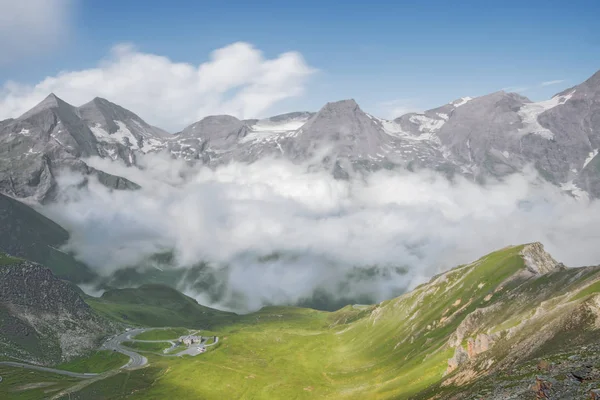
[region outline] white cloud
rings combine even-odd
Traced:
[[[162,155],[147,155],[139,158],[146,170],[124,167],[106,160],[94,160],[92,166],[132,179],[144,187],[138,191],[108,191],[100,185],[91,185],[88,191],[81,191],[67,203],[50,206],[45,212],[72,232],[71,246],[83,260],[105,274],[140,261],[159,250],[174,249],[179,268],[207,260],[215,264],[213,269],[225,289],[215,303],[223,308],[255,309],[270,302],[293,303],[311,296],[318,289],[327,291],[333,298],[345,295],[355,299],[367,297],[374,301],[389,298],[447,268],[470,261],[506,245],[541,241],[558,260],[574,266],[595,264],[600,260],[597,227],[600,222],[600,202],[575,201],[548,183],[540,183],[533,174],[514,175],[501,182],[481,186],[458,177],[454,183],[432,172],[380,171],[363,178],[346,181],[334,179],[329,171],[306,172],[308,168],[280,160],[262,160],[251,165],[234,163],[213,170],[203,167],[193,167]],[[194,280],[187,279],[178,287],[206,302],[206,293],[194,287]],[[261,263],[256,258],[274,253],[284,254],[283,258]]]
[[[552,80],[550,81],[546,81],[541,83],[540,86],[544,87],[547,86],[559,84],[564,82],[564,80]]]
[[[65,40],[70,26],[70,15],[72,8],[73,0],[0,0],[0,48],[0,64],[12,62],[27,54],[45,52]]]
[[[166,57],[140,52],[130,45],[122,44],[114,47],[110,55],[95,68],[78,71],[62,72],[56,76],[47,78],[33,86],[7,82],[0,91],[0,119],[18,116],[32,107],[52,92],[71,104],[80,105],[97,96],[103,97],[135,112],[150,123],[171,130],[177,130],[208,115],[215,114],[230,114],[242,118],[251,118],[259,116],[278,101],[301,94],[307,79],[315,70],[306,64],[301,54],[294,52],[286,52],[273,59],[266,59],[260,50],[247,43],[239,42],[214,51],[205,63],[198,65],[174,62]]]

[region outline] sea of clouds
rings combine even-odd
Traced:
[[[480,186],[462,177],[451,180],[430,171],[384,170],[343,180],[334,179],[330,171],[311,169],[282,160],[266,159],[251,164],[233,163],[212,169],[172,159],[163,153],[139,157],[140,169],[98,158],[88,161],[94,167],[129,179],[141,185],[138,191],[112,191],[92,180],[83,190],[78,184],[84,177],[64,173],[60,179],[62,200],[45,207],[44,212],[72,233],[68,248],[103,276],[109,277],[119,270],[136,264],[139,269],[155,268],[146,260],[155,253],[173,251],[174,258],[169,267],[183,271],[202,262],[212,270],[222,289],[217,297],[210,297],[182,275],[178,288],[207,305],[244,312],[257,309],[268,304],[314,304],[310,299],[320,295],[319,307],[332,308],[346,302],[379,301],[396,296],[427,280],[433,275],[462,263],[467,263],[504,246],[540,241],[555,258],[570,266],[598,264],[600,260],[600,202],[572,197],[540,179],[531,170]]]

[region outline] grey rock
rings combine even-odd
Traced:
[[[112,324],[100,317],[86,304],[72,285],[55,277],[50,270],[36,263],[16,260],[15,262],[3,265],[0,271],[0,351],[13,357],[36,364],[49,365],[79,356],[96,349],[102,338],[116,330]]]
[[[209,116],[187,127],[179,134],[171,135],[146,123],[137,115],[104,99],[97,98],[76,109],[52,95],[19,118],[0,122],[0,191],[19,197],[32,197],[41,201],[52,198],[57,167],[67,165],[85,169],[76,162],[95,155],[136,165],[139,153],[165,151],[173,157],[213,167],[230,162],[251,163],[266,157],[287,159],[297,163],[308,163],[311,168],[327,167],[337,179],[348,179],[355,171],[368,172],[382,168],[433,169],[450,177],[459,174],[481,183],[491,177],[499,179],[533,165],[544,179],[577,196],[585,191],[593,197],[600,197],[600,71],[584,83],[562,92],[547,101],[535,103],[520,95],[501,91],[475,98],[462,98],[422,113],[409,113],[389,122],[367,114],[352,99],[328,103],[317,113],[295,112],[262,119],[241,120],[229,115]],[[105,182],[117,188],[136,186],[116,177],[106,177]]]
[[[147,152],[163,148],[165,140],[171,136],[168,132],[150,125],[134,113],[104,99],[98,97],[78,108],[79,115],[93,133],[99,145],[98,150],[101,156],[116,159],[120,159],[128,165],[134,164],[135,151]]]
[[[77,109],[51,94],[35,107],[21,116],[0,126],[0,191],[19,198],[28,198],[42,202],[50,201],[55,196],[56,182],[56,174],[63,169],[70,169],[98,175],[98,171],[87,166],[83,159],[92,156],[102,156],[96,138],[85,122],[80,117]],[[123,178],[107,179],[106,174],[102,172],[105,183],[118,182],[123,186]],[[132,182],[124,186],[136,187]]]

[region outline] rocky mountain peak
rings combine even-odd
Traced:
[[[343,115],[352,114],[358,112],[363,113],[359,106],[354,99],[347,99],[334,102],[329,102],[324,106],[321,109],[316,115]]]
[[[185,128],[179,135],[183,137],[191,137],[200,138],[208,140],[224,139],[232,135],[232,134],[237,136],[238,132],[246,125],[237,118],[229,115],[216,115],[206,117],[199,121]]]
[[[268,118],[269,121],[276,122],[281,122],[289,120],[302,119],[308,119],[314,115],[316,113],[310,112],[305,112],[292,112],[278,115]]]
[[[556,269],[562,268],[562,264],[558,263],[551,255],[544,250],[544,246],[539,242],[534,242],[524,246],[520,253],[524,260],[527,270],[536,275],[550,272]]]
[[[18,119],[23,120],[27,119],[35,115],[47,110],[55,110],[60,113],[76,113],[76,109],[71,105],[67,103],[61,99],[53,93],[51,93],[44,99],[30,110],[21,115]]]
[[[132,112],[120,106],[100,97],[96,97],[91,101],[83,105],[78,108],[81,118],[91,125],[96,125],[100,126],[111,134],[117,132],[120,128],[115,121],[120,121],[124,122],[133,120],[141,124],[147,125],[142,119]]]

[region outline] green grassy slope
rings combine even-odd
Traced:
[[[193,299],[166,285],[150,284],[136,288],[108,290],[99,298],[86,297],[86,302],[99,313],[124,323],[153,327],[176,326],[209,329],[213,327],[231,322],[237,318],[235,314],[221,311],[200,305]]]
[[[163,357],[146,352],[151,367],[138,371],[118,373],[104,381],[93,383],[75,394],[71,398],[105,398],[160,399],[171,397],[186,399],[219,399],[226,398],[259,399],[397,399],[459,398],[491,376],[531,365],[541,356],[552,360],[564,351],[583,348],[597,341],[600,318],[599,296],[600,267],[569,269],[560,267],[538,268],[545,260],[536,244],[503,248],[467,265],[460,266],[436,277],[403,296],[370,306],[347,306],[333,313],[293,307],[267,307],[255,313],[239,316],[202,307],[193,300],[164,285],[147,285],[140,288],[109,291],[100,299],[86,299],[94,309],[120,321],[151,326],[178,326],[201,329],[201,335],[219,336],[219,342],[197,357]],[[530,390],[534,374],[522,372],[525,390]],[[463,355],[456,369],[448,370],[449,362],[459,354]],[[164,330],[164,335],[179,336],[182,330]],[[478,385],[489,391],[495,390],[493,383]],[[478,345],[484,338],[490,346]],[[147,338],[155,339],[156,332]]]
[[[86,265],[74,259],[71,255],[58,249],[67,242],[69,235],[67,231],[60,226],[23,203],[4,195],[0,193],[0,250],[12,255],[20,257],[42,264],[51,269],[54,274],[60,278],[76,282],[83,282],[92,280],[95,275]]]
[[[135,336],[134,339],[139,340],[173,340],[190,333],[190,330],[186,328],[168,328],[166,329],[156,329],[147,331],[142,333]]]
[[[485,361],[485,352],[468,360],[455,371],[447,375],[448,361],[455,353],[456,345],[467,349],[467,343],[481,334],[497,335],[496,342],[487,354],[496,358],[498,365],[511,354],[508,349],[515,344],[513,337],[526,344],[525,336],[533,337],[541,322],[561,327],[551,332],[560,339],[563,314],[551,312],[541,320],[530,317],[543,306],[552,309],[552,302],[565,303],[569,314],[575,314],[585,299],[568,300],[600,278],[598,268],[564,270],[559,268],[547,274],[528,273],[522,254],[525,246],[514,246],[492,253],[471,264],[460,266],[435,278],[406,295],[373,306],[347,307],[332,313],[289,307],[270,307],[217,327],[220,343],[201,356],[170,359],[151,356],[152,365],[162,369],[161,378],[149,388],[133,395],[135,399],[159,399],[172,394],[182,398],[220,399],[226,398],[276,399],[280,398],[387,399],[427,398],[437,393],[451,393],[467,371],[482,375],[488,373],[479,360]],[[523,363],[530,357],[560,349],[559,344],[542,338],[530,352],[521,351]],[[587,325],[573,325],[577,331],[582,331]]]
[[[60,375],[36,371],[25,369],[0,366],[0,375],[3,379],[0,383],[0,399],[5,400],[30,400],[47,399],[57,392],[73,385],[79,381],[79,379]]]
[[[170,348],[171,344],[168,342],[123,342],[122,345],[135,350],[141,351],[161,353],[166,349]]]
[[[105,351],[97,351],[86,357],[77,358],[66,363],[63,363],[53,367],[54,368],[73,372],[84,373],[102,373],[113,369],[122,367],[124,365],[129,361],[129,357],[117,352],[103,350]]]
[[[0,252],[0,266],[8,266],[17,263],[21,261],[19,258],[10,256],[4,253]]]

